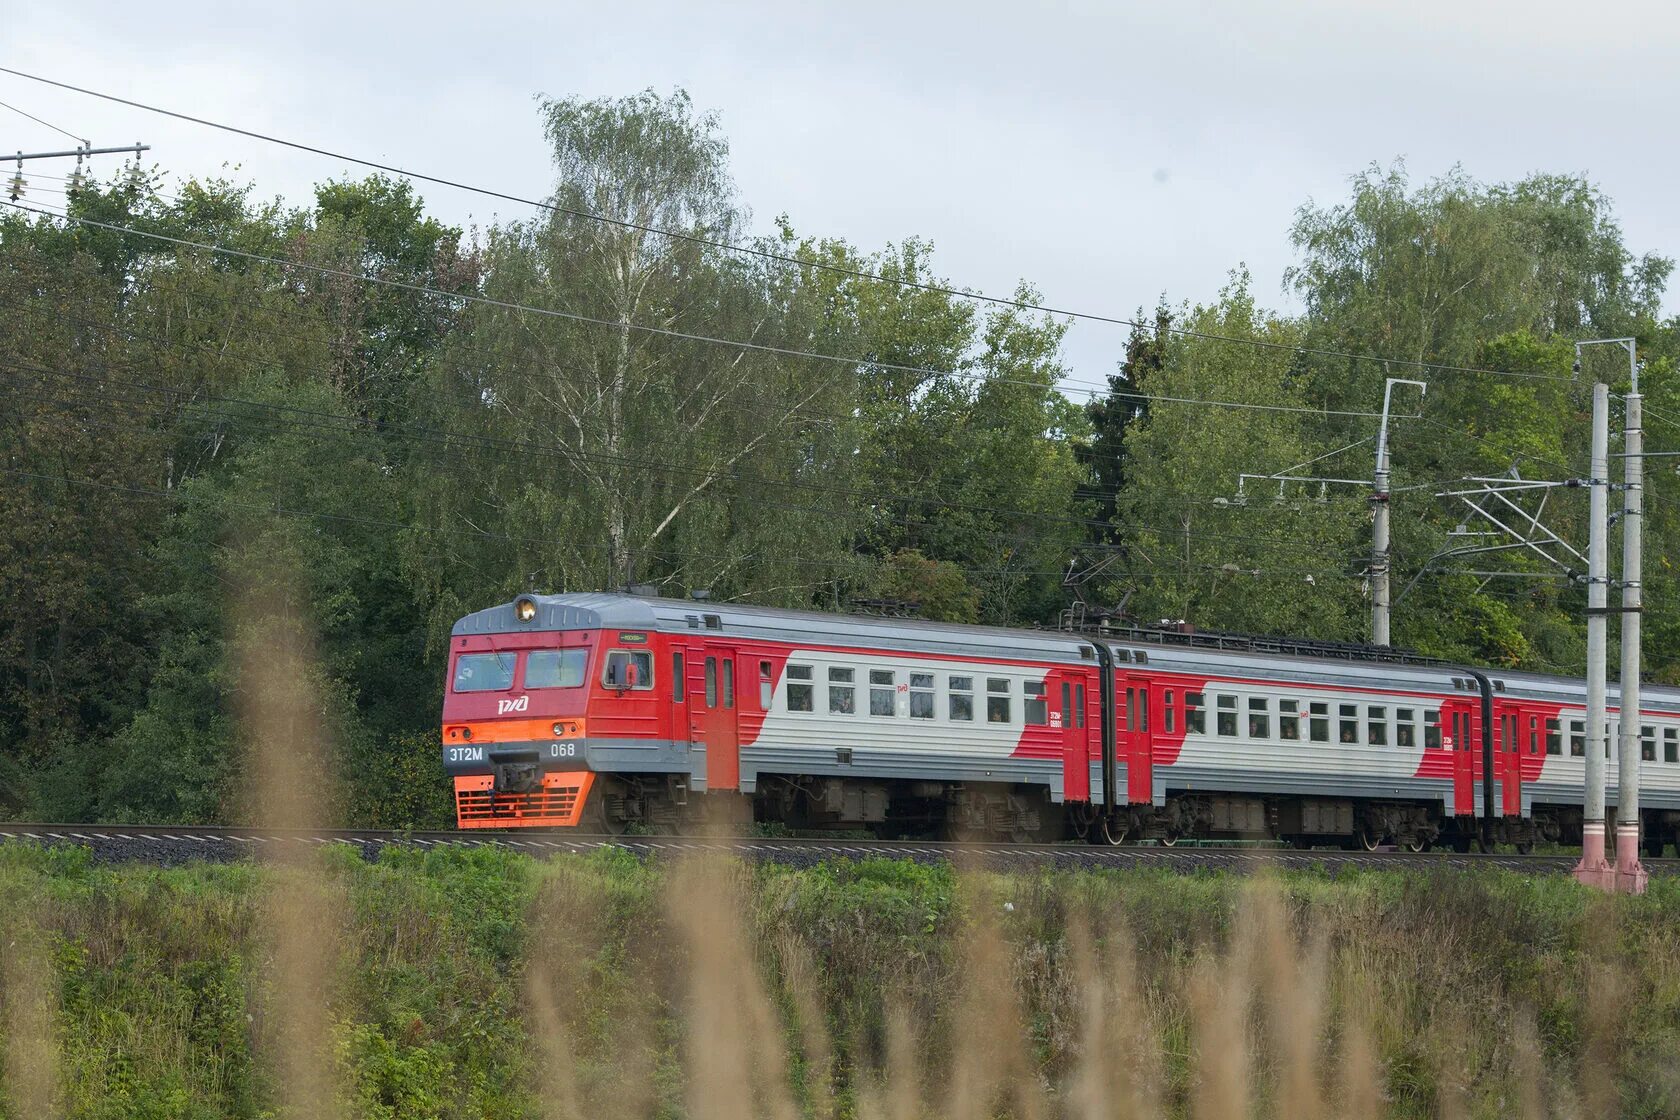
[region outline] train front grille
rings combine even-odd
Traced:
[[[455,777],[455,795],[459,828],[572,827],[577,826],[595,775],[587,770],[545,774],[537,788],[519,792],[497,792],[493,775],[464,775]]]

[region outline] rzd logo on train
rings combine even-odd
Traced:
[[[511,713],[524,712],[528,709],[529,701],[529,696],[520,696],[519,698],[499,700],[497,704],[497,715],[503,715]]]

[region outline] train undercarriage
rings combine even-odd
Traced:
[[[1328,847],[1422,851],[1440,848],[1463,852],[1493,844],[1528,852],[1539,844],[1579,844],[1581,829],[1580,807],[1536,805],[1533,815],[1494,817],[1484,838],[1481,817],[1444,815],[1440,802],[1179,792],[1170,792],[1163,805],[1125,805],[1111,816],[1089,802],[1053,803],[1044,786],[856,779],[827,776],[760,774],[755,793],[694,791],[681,775],[599,775],[576,823],[582,831],[615,834],[631,831],[664,834],[731,831],[773,823],[792,830],[865,831],[883,838],[948,839],[976,842],[1051,843],[1084,840],[1094,844],[1150,843],[1169,847],[1184,841],[1223,840],[1264,841],[1300,848]],[[1680,837],[1680,812],[1652,811],[1644,820],[1645,854],[1655,857]]]

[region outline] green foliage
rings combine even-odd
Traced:
[[[967,1048],[992,1039],[984,1060],[1005,1069],[1021,1049],[1048,1116],[1073,1109],[1081,1055],[1094,1044],[1122,1064],[1160,1057],[1163,1099],[1181,1112],[1203,1074],[1205,1017],[1194,987],[1216,965],[1223,983],[1265,985],[1276,968],[1326,968],[1318,1014],[1331,1055],[1355,1018],[1370,1032],[1388,1116],[1435,1116],[1455,1092],[1471,1114],[1501,1114],[1531,1075],[1560,1098],[1579,1092],[1584,1060],[1620,1094],[1624,1111],[1655,1116],[1670,1112],[1680,998],[1674,983],[1677,883],[1659,876],[1645,898],[1598,896],[1560,875],[1286,871],[1257,882],[1214,872],[1183,876],[1157,870],[956,874],[948,865],[873,860],[735,869],[743,889],[738,922],[708,933],[740,949],[725,987],[746,1001],[760,982],[771,999],[770,1019],[735,1041],[759,1068],[784,1068],[805,1116],[852,1118],[889,1061],[889,1018],[906,1020],[919,1083],[898,1085],[893,1099],[942,1107]],[[692,1000],[695,970],[718,966],[714,947],[683,943],[672,913],[695,882],[692,867],[645,862],[620,850],[544,861],[489,849],[388,849],[376,862],[326,857],[312,873],[342,888],[349,912],[329,954],[339,963],[325,998],[332,1034],[321,1042],[347,1115],[385,1119],[544,1116],[569,1099],[582,1115],[683,1116],[695,1111],[688,1031],[709,1018]],[[62,1116],[71,1117],[271,1117],[284,1095],[265,1048],[287,979],[271,972],[260,903],[272,872],[253,865],[169,869],[93,866],[82,852],[0,844],[0,891],[7,955],[26,937],[45,950],[31,965],[48,978]],[[1104,1028],[1133,1042],[1091,1039],[1079,1000],[1114,975],[1136,991]],[[547,975],[563,999],[557,1026],[533,1019],[529,982]],[[1275,1047],[1275,1013],[1263,990],[1248,1023],[1253,1046]],[[1110,965],[1096,974],[1079,958],[1081,940]],[[1255,1066],[1257,1095],[1279,1074],[1264,1060]],[[1611,1015],[1602,1002],[1607,985],[1619,993]]]

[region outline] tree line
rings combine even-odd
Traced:
[[[540,112],[557,179],[547,208],[470,233],[436,220],[406,182],[377,175],[322,183],[307,207],[260,199],[250,183],[190,179],[171,191],[151,172],[72,184],[64,218],[9,212],[0,224],[0,813],[58,819],[210,821],[240,816],[240,745],[229,714],[241,685],[233,593],[295,571],[283,584],[318,635],[317,714],[343,767],[338,818],[370,825],[439,824],[448,808],[435,748],[445,638],[455,617],[525,590],[572,591],[650,585],[662,592],[834,610],[887,599],[941,620],[1052,626],[1071,603],[1204,627],[1359,641],[1368,613],[1369,495],[1355,486],[1247,480],[1241,474],[1366,477],[1385,377],[1427,379],[1428,397],[1408,399],[1393,428],[1396,641],[1426,653],[1494,665],[1574,673],[1583,661],[1583,588],[1527,551],[1446,557],[1476,519],[1434,494],[1465,475],[1563,479],[1585,475],[1587,383],[1626,376],[1606,353],[1571,378],[1574,339],[1633,335],[1646,359],[1648,444],[1680,446],[1680,324],[1659,309],[1672,261],[1629,250],[1606,197],[1581,177],[1544,174],[1488,186],[1459,171],[1417,184],[1399,163],[1354,175],[1346,199],[1302,205],[1288,230],[1298,261],[1282,280],[1298,311],[1268,310],[1240,265],[1217,295],[1140,311],[1116,367],[1088,392],[1061,356],[1067,319],[1044,312],[1024,280],[1008,302],[979,302],[951,289],[922,239],[872,248],[799,232],[786,217],[759,236],[733,183],[722,127],[683,93],[547,102]],[[1680,682],[1680,605],[1666,543],[1680,539],[1680,484],[1653,469],[1648,499],[1647,662],[1658,679]],[[1550,503],[1548,521],[1584,541],[1584,499]]]

